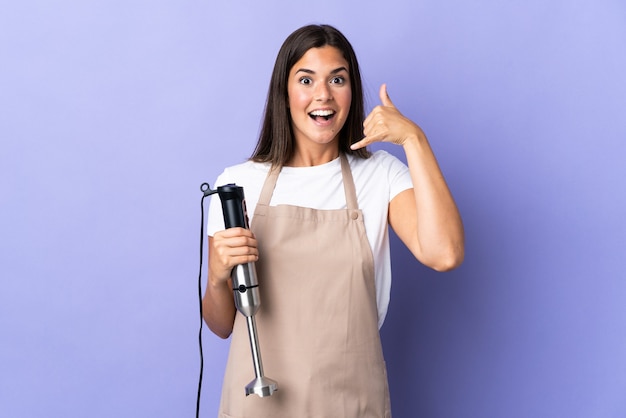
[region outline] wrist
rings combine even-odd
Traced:
[[[217,290],[224,288],[228,288],[228,282],[230,278],[229,274],[223,275],[225,274],[217,274],[214,272],[210,272],[209,277],[208,284],[212,289]]]
[[[425,143],[426,139],[425,135],[419,130],[415,130],[417,131],[411,133],[406,136],[402,144],[405,149],[410,148],[419,148]]]

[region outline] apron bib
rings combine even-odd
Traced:
[[[269,206],[280,170],[270,170],[264,184],[251,226],[259,244],[259,259],[256,264],[262,305],[256,315],[260,350],[265,375],[277,382],[278,389],[272,396],[261,398],[255,395],[245,396],[244,387],[255,377],[245,316],[237,312],[224,379],[219,418],[391,418],[387,377],[379,334],[375,289],[373,257],[365,231],[362,212],[358,209],[355,189],[349,165],[345,156],[341,153],[341,167],[348,209],[323,210],[287,205]]]

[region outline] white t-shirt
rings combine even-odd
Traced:
[[[391,281],[391,267],[388,228],[388,209],[390,201],[399,193],[413,187],[408,168],[402,161],[385,151],[376,151],[368,160],[347,155],[354,180],[358,205],[363,212],[366,234],[373,254],[375,270],[375,279],[378,313],[378,324],[380,329],[386,315],[390,297]],[[283,167],[278,178],[270,204],[272,206],[283,204],[326,210],[347,208],[342,178],[340,158],[328,163],[311,167]],[[257,163],[249,161],[226,169],[219,175],[213,188],[231,183],[244,188],[248,216],[251,224],[254,222],[254,211],[263,185],[270,167],[270,163]],[[215,232],[224,229],[223,217],[219,198],[217,194],[212,197],[208,215],[207,232],[211,237]]]

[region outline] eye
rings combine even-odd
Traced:
[[[302,84],[306,85],[310,85],[312,81],[310,77],[308,77],[304,76],[306,77],[302,77],[299,79],[299,83]]]
[[[331,79],[331,84],[340,84],[340,85],[345,83],[345,78],[342,76],[336,76]]]

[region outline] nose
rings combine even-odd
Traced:
[[[320,83],[316,86],[315,95],[315,99],[318,101],[327,101],[332,99],[332,95],[330,87],[327,83]]]

